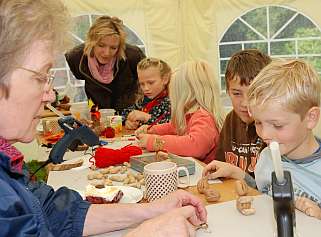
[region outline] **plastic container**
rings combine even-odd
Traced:
[[[99,110],[100,114],[101,117],[100,118],[101,123],[106,127],[107,127],[107,121],[109,116],[114,116],[115,112],[115,110],[113,109],[101,109]]]
[[[80,102],[78,103],[74,103],[72,104],[70,109],[71,113],[77,120],[81,119],[85,119],[90,120],[90,109],[88,107],[88,103],[86,102]]]
[[[121,137],[122,135],[122,116],[108,116],[107,119],[109,124],[111,128],[113,128],[115,132],[115,136],[117,137]]]

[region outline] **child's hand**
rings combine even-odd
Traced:
[[[295,206],[296,208],[304,213],[309,216],[317,218],[321,220],[321,209],[316,203],[309,199],[304,197],[298,197],[295,202]]]
[[[149,126],[150,125],[142,125],[142,126],[138,128],[135,132],[135,135],[138,139],[139,134],[147,134],[147,130]]]
[[[143,133],[141,133],[137,135],[138,141],[139,139],[138,145],[143,148],[146,148],[147,144],[148,136],[150,136],[150,135]]]
[[[137,110],[132,110],[134,111],[131,111],[128,115],[127,119],[133,121],[138,121],[147,122],[151,117],[151,115],[147,113]]]
[[[127,119],[125,123],[125,128],[131,130],[137,129],[139,125],[139,121],[134,121]]]
[[[237,179],[244,179],[245,174],[244,171],[237,167],[229,163],[218,161],[214,160],[205,167],[203,171],[203,176],[207,176],[210,179],[214,179],[222,177],[225,177]]]

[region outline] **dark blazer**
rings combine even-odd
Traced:
[[[109,84],[104,84],[94,79],[90,72],[88,65],[88,58],[83,52],[84,48],[84,44],[82,44],[77,46],[65,54],[65,56],[71,71],[76,78],[80,80],[85,80],[85,91],[88,99],[90,99],[101,108],[113,108],[119,111],[135,103],[135,97],[138,91],[138,86],[137,65],[139,61],[145,57],[144,53],[136,46],[126,44],[125,55],[126,53],[126,60],[122,59],[115,63],[114,70],[114,80]]]

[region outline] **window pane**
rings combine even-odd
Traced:
[[[102,15],[91,15],[92,23],[93,24],[97,18],[101,16],[105,16],[108,15],[107,13],[106,15],[104,14]]]
[[[293,41],[283,41],[281,42],[271,42],[271,55],[294,55],[295,53],[295,42]]]
[[[223,45],[219,46],[220,54],[220,58],[223,58],[230,57],[236,52],[241,50],[242,49],[242,45],[240,44],[233,44],[229,45]]]
[[[221,76],[221,90],[225,91],[226,89],[226,87],[225,76]]]
[[[242,22],[239,19],[234,22],[225,34],[221,42],[225,42],[242,41],[253,40],[257,40],[261,39],[258,35]]]
[[[268,44],[266,43],[246,43],[244,46],[245,49],[257,49],[261,51],[262,52],[267,54],[268,52]]]
[[[55,60],[53,68],[65,68],[66,64],[65,63],[65,59],[64,54],[60,54]]]
[[[127,35],[126,43],[127,41],[129,44],[138,45],[143,45],[143,43],[135,33],[127,27],[125,27],[125,31]]]
[[[82,39],[80,39],[72,37],[72,44],[70,48],[72,49],[74,47],[84,42],[84,40]]]
[[[242,16],[242,18],[259,32],[266,37],[267,37],[267,19],[266,12],[267,14],[266,7],[262,7],[262,8],[255,9]]]
[[[89,24],[89,16],[87,15],[84,15],[80,16],[73,18],[73,26],[72,31],[75,35],[84,40],[86,36],[86,34],[88,30],[90,25]]]
[[[321,36],[321,33],[311,21],[303,15],[299,14],[299,15],[295,17],[291,23],[276,37],[279,38],[289,38],[306,37]]]
[[[146,51],[145,47],[144,47],[137,45],[143,52],[146,56]]]
[[[220,72],[221,74],[225,74],[226,69],[228,62],[228,60],[221,60],[220,63]]]
[[[295,14],[295,12],[291,10],[286,8],[280,7],[271,6],[269,9],[270,36],[271,37],[288,21],[289,21],[291,17]]]
[[[84,87],[75,87],[74,89],[74,93],[73,102],[79,102],[86,101],[87,99],[87,98]]]
[[[287,58],[304,57],[314,65],[319,74],[321,75],[321,45],[321,34],[320,30],[310,19],[294,10],[279,6],[269,6],[257,8],[240,17],[263,35],[267,37],[267,40],[262,39],[248,27],[244,24],[238,18],[225,33],[220,42],[221,44],[219,50],[220,54],[220,72],[221,86],[224,91],[225,86],[224,75],[227,61],[221,58],[228,59],[236,52],[242,49],[242,44],[244,45],[244,49],[251,48],[256,48],[267,54],[269,53],[272,58]],[[288,25],[276,36],[273,35],[280,30],[286,23]],[[224,42],[232,42],[235,41],[241,41],[236,44],[222,44]],[[267,12],[269,12],[269,24],[267,22]],[[287,41],[279,41],[279,39],[284,39]],[[266,31],[270,32],[268,36]],[[269,25],[269,29],[267,29],[267,25]],[[268,52],[269,46],[270,48],[270,52]],[[310,37],[312,39],[305,39]],[[293,19],[289,21],[292,17]]]
[[[319,39],[317,40],[303,40],[298,41],[298,50],[299,54],[321,54],[321,40]]]
[[[55,70],[54,88],[55,87],[65,86],[67,84],[68,80],[67,76],[67,72],[64,68],[63,70]]]
[[[70,83],[74,86],[84,85],[85,81],[86,80],[80,80],[76,79],[71,71],[69,71],[70,81]]]

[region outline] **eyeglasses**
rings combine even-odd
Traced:
[[[43,88],[44,92],[49,92],[52,88],[53,90],[53,83],[55,76],[55,71],[50,71],[47,73],[38,72],[24,67],[18,67],[16,68],[21,69],[32,73],[36,75],[38,77],[34,79],[36,79],[40,81],[44,86]]]

